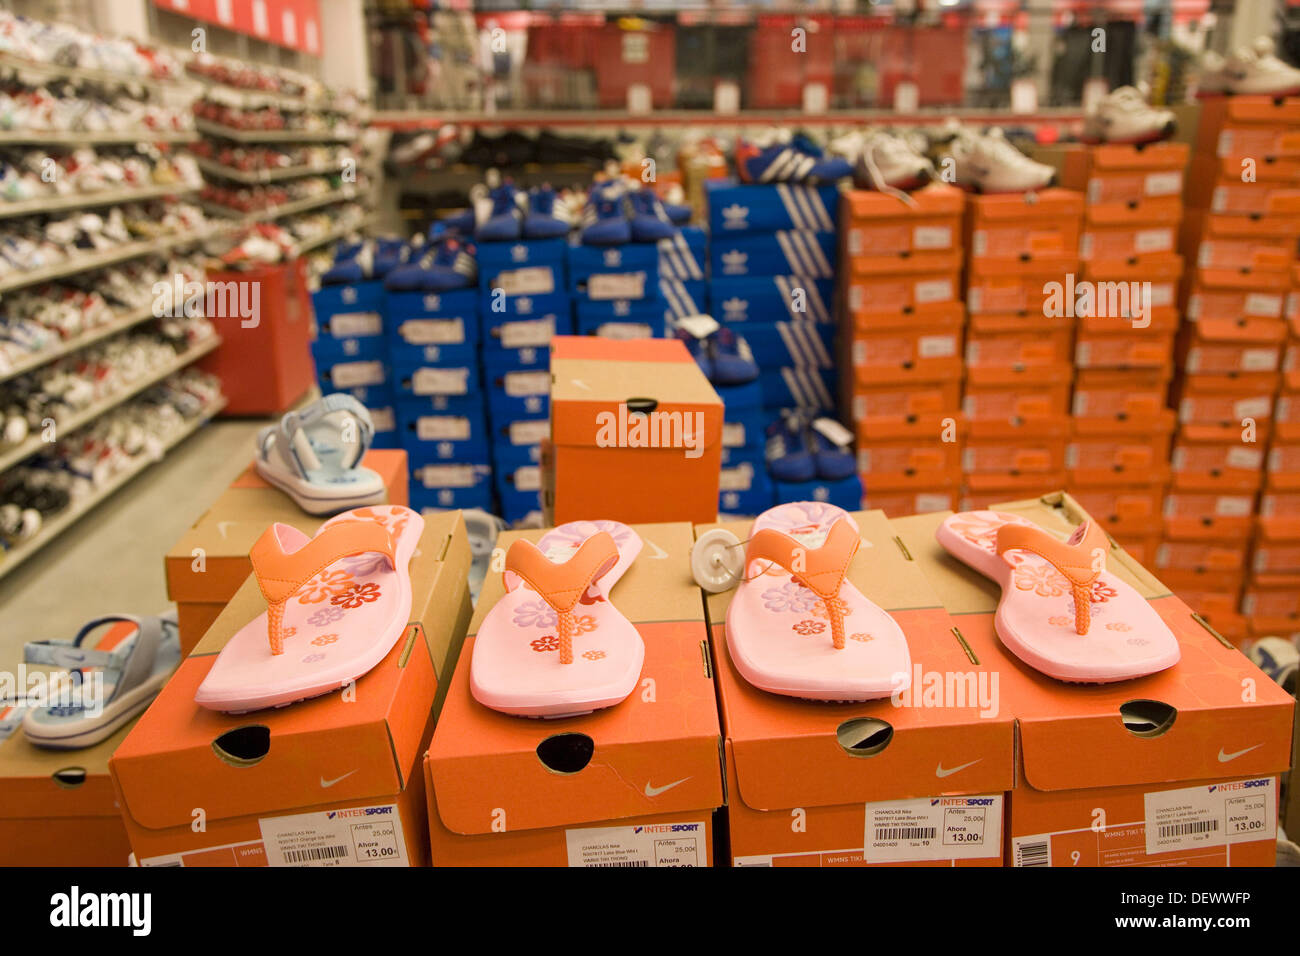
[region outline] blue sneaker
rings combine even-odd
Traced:
[[[713,383],[714,377],[713,362],[706,345],[705,341],[698,338],[684,329],[679,329],[676,333],[677,338],[682,342],[708,380]]]
[[[376,244],[373,262],[373,275],[377,278],[382,278],[388,275],[392,270],[409,262],[411,257],[411,248],[404,240],[390,239],[379,239]]]
[[[768,426],[765,453],[770,473],[778,481],[799,482],[812,480],[816,475],[816,465],[807,443],[802,420],[793,415],[783,415],[780,419]]]
[[[523,233],[526,238],[535,239],[553,238],[566,236],[570,230],[570,223],[555,216],[556,200],[556,192],[549,186],[543,186],[533,190],[529,195],[529,208],[524,218]]]
[[[583,217],[582,242],[589,245],[620,245],[629,242],[632,237],[631,227],[624,210],[624,195],[618,186],[598,184],[591,189]]]
[[[745,384],[756,380],[759,375],[759,369],[746,342],[735,334],[733,330],[724,327],[719,329],[709,338],[710,352],[713,368],[713,375],[709,377],[714,384],[724,386]]]
[[[341,248],[331,268],[324,273],[321,278],[322,285],[349,284],[360,282],[370,278],[373,274],[374,266],[374,249],[368,243]],[[345,255],[349,250],[352,255]]]
[[[856,460],[851,450],[834,445],[815,429],[810,427],[807,432],[808,439],[818,478],[827,481],[834,481],[848,478],[856,472]]]
[[[445,292],[477,285],[478,273],[473,246],[464,244],[454,239],[447,239],[425,254],[419,261],[398,267],[385,277],[385,288],[391,291]]]
[[[650,188],[642,188],[628,193],[628,204],[630,208],[630,228],[633,241],[642,242],[654,242],[677,235],[678,229],[671,221],[655,193]]]
[[[522,234],[522,220],[517,192],[513,185],[506,183],[491,191],[492,206],[488,217],[475,228],[475,237],[480,241],[511,241],[519,239]]]
[[[472,207],[461,212],[432,223],[429,228],[427,235],[429,242],[436,243],[449,236],[456,236],[469,237],[475,233],[475,215]]]
[[[753,183],[785,182],[798,183],[833,183],[852,174],[853,169],[848,160],[838,157],[824,157],[820,149],[801,136],[787,144],[780,143],[764,148],[747,143],[738,144],[736,151],[737,170],[742,181]]]

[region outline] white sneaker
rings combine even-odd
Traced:
[[[1005,193],[1028,192],[1047,187],[1055,181],[1056,169],[1028,158],[1007,141],[1001,129],[995,127],[981,135],[962,130],[957,133],[950,146],[950,154],[954,160],[956,180],[959,185],[977,192],[990,193]]]
[[[1273,42],[1268,37],[1260,37],[1249,47],[1239,48],[1233,56],[1228,59],[1223,69],[1228,92],[1235,94],[1249,94],[1279,96],[1300,94],[1300,70],[1285,63],[1275,55]]]
[[[919,152],[909,139],[881,130],[876,129],[866,132],[856,158],[854,173],[855,184],[862,188],[884,191],[904,191],[920,187],[933,179],[935,172],[931,161]]]
[[[1156,142],[1172,136],[1176,129],[1176,122],[1172,111],[1151,107],[1142,92],[1133,86],[1123,86],[1109,93],[1085,119],[1084,135],[1087,140],[1104,143],[1137,144]]]

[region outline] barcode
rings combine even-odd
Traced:
[[[1219,822],[1216,818],[1202,821],[1174,824],[1166,824],[1159,827],[1159,838],[1181,836],[1206,833],[1218,830]]]
[[[1048,851],[1048,845],[1046,841],[1037,843],[1022,843],[1017,846],[1016,866],[1022,867],[1043,866],[1051,866]]]
[[[650,863],[646,860],[630,860],[628,861],[606,862],[586,864],[590,867],[648,867]]]
[[[882,828],[878,827],[875,832],[875,840],[896,840],[933,839],[936,835],[936,827],[898,827]]]
[[[335,846],[317,847],[299,850],[285,850],[284,857],[286,863],[296,863],[335,859],[348,856],[348,847],[344,845],[333,845]]]

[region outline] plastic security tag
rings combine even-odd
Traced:
[[[822,417],[814,420],[811,427],[833,444],[841,448],[848,447],[852,443],[853,435],[845,426],[831,418]]]
[[[677,320],[678,327],[685,330],[696,339],[704,339],[718,331],[720,324],[712,317],[706,314],[699,314],[681,318]]]

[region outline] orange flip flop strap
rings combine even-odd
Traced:
[[[264,532],[250,550],[251,563],[261,591],[268,604],[268,638],[273,656],[283,653],[282,619],[285,602],[316,575],[344,557],[372,552],[385,554],[396,567],[396,544],[387,529],[381,522],[370,520],[349,520],[336,523],[324,528],[295,552],[287,553],[282,549],[273,525]]]
[[[1055,567],[1070,583],[1075,605],[1076,633],[1087,634],[1090,624],[1091,587],[1104,567],[1104,562],[1096,562],[1095,556],[1099,549],[1103,557],[1109,549],[1109,542],[1101,528],[1089,521],[1080,540],[1073,544],[1056,539],[1038,527],[1014,523],[1005,524],[998,528],[996,535],[996,552],[1000,555],[1009,550],[1025,550],[1042,557]]]
[[[573,663],[572,640],[575,624],[573,610],[579,600],[595,580],[619,559],[619,552],[612,536],[602,531],[590,536],[567,561],[558,564],[551,561],[529,541],[521,538],[512,543],[506,554],[505,571],[516,574],[556,612],[561,664]]]
[[[847,521],[841,518],[832,525],[823,544],[818,548],[810,549],[784,533],[770,528],[761,529],[750,538],[746,554],[746,565],[755,560],[769,560],[790,572],[793,578],[821,598],[830,620],[834,647],[842,650],[844,646],[843,608],[838,597],[847,570],[861,543],[860,536]]]

